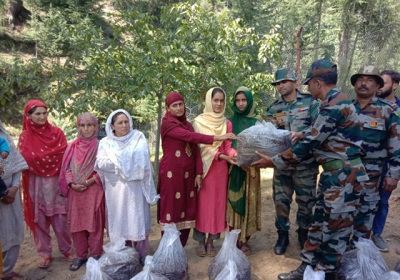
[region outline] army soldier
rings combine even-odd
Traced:
[[[386,252],[389,251],[389,246],[384,240],[381,235],[383,231],[388,213],[389,209],[389,199],[391,195],[391,192],[387,192],[384,190],[382,185],[383,181],[381,179],[379,185],[380,198],[376,215],[375,215],[372,228],[373,233],[370,239],[373,241],[380,251]],[[384,81],[384,86],[377,91],[376,96],[396,103],[400,107],[400,99],[396,95],[396,89],[398,88],[400,81],[400,73],[396,71],[392,70],[385,70],[380,73],[380,75]],[[387,172],[386,163],[383,168],[384,170],[381,177],[385,177]],[[400,255],[400,247],[395,251]]]
[[[297,231],[301,250],[308,237],[308,229],[311,225],[312,211],[315,201],[316,180],[319,172],[317,163],[314,157],[313,156],[293,167],[289,166],[283,169],[275,169],[273,180],[273,195],[276,213],[275,224],[278,234],[278,239],[275,245],[274,250],[275,254],[280,255],[284,254],[289,243],[289,238],[288,234],[290,226],[289,216],[293,193],[296,192],[296,201],[298,208],[296,222],[299,227]],[[282,96],[271,105],[267,111],[267,119],[278,128],[291,131],[292,141],[294,143],[303,138],[304,131],[309,128],[318,115],[318,111],[319,103],[308,94],[301,93],[295,86],[296,78],[293,70],[289,68],[281,68],[276,71],[275,76],[275,80],[271,83]]]
[[[381,178],[383,190],[387,192],[391,192],[396,188],[400,173],[400,111],[395,103],[382,99],[376,97],[375,95],[379,88],[384,87],[384,82],[380,75],[377,67],[373,66],[365,66],[360,69],[358,73],[351,76],[351,81],[357,96],[353,103],[356,108],[362,127],[362,134],[363,142],[362,147],[366,153],[362,160],[369,177],[368,181],[362,183],[363,187],[360,196],[357,213],[354,224],[354,231],[352,240],[352,244],[361,237],[366,238],[370,237],[373,220],[378,207],[379,195],[379,182],[386,158],[388,158],[388,169],[386,175]]]
[[[355,108],[351,101],[336,87],[337,79],[337,66],[328,60],[318,60],[312,63],[306,78],[302,83],[308,85],[308,89],[314,99],[321,99],[318,117],[304,136],[295,146],[272,158],[256,152],[261,158],[251,165],[261,167],[275,167],[283,169],[290,165],[294,165],[314,154],[318,163],[322,165],[324,171],[321,173],[317,191],[315,211],[310,229],[309,236],[301,253],[302,264],[296,270],[278,275],[278,279],[285,280],[301,280],[308,264],[326,272],[325,280],[335,279],[335,274],[341,258],[347,247],[353,227],[353,219],[356,208],[356,198],[354,194],[354,188],[361,190],[357,183],[368,179],[360,157],[363,153],[361,146],[362,141],[360,136],[361,130]]]

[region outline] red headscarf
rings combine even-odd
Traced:
[[[28,170],[23,171],[22,183],[24,195],[24,209],[25,219],[29,227],[33,232],[35,227],[34,222],[34,217],[31,199],[29,193],[29,171],[39,176],[48,177],[58,176],[60,172],[63,155],[67,147],[67,142],[64,134],[62,130],[51,125],[48,121],[43,125],[36,124],[30,119],[28,113],[32,108],[39,107],[48,108],[41,100],[30,100],[25,106],[23,124],[23,131],[20,136],[18,146],[22,155],[25,159],[28,165]]]
[[[178,126],[182,126],[183,128],[188,129],[192,128],[191,124],[187,122],[186,115],[186,108],[185,104],[184,99],[180,93],[176,92],[170,92],[166,98],[165,103],[166,109],[173,103],[178,101],[182,101],[183,102],[185,107],[183,115],[179,117],[175,116],[172,114],[167,110],[166,111],[165,116],[163,117],[161,129],[161,139],[162,137],[163,139],[167,132],[173,128]]]

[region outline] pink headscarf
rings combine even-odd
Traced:
[[[93,173],[99,142],[97,138],[98,126],[98,120],[92,113],[87,112],[78,116],[77,122],[78,134],[78,138],[69,145],[64,155],[59,180],[60,191],[63,196],[68,196],[69,188],[66,179],[66,171],[70,168],[75,183],[84,184],[85,180]],[[89,138],[84,138],[79,132],[79,125],[84,122],[95,125],[95,133]]]

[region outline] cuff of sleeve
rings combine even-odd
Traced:
[[[399,171],[389,171],[391,170],[388,171],[386,176],[389,177],[393,178],[391,179],[399,180],[399,175],[400,175]]]
[[[283,169],[287,168],[287,166],[283,160],[280,153],[279,155],[278,153],[278,155],[271,158],[273,162],[273,163],[277,169]]]

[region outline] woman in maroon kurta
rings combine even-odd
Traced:
[[[193,127],[186,119],[186,110],[183,97],[177,92],[171,92],[166,99],[166,113],[162,121],[161,130],[161,134],[163,154],[160,164],[158,183],[158,191],[161,197],[158,206],[158,220],[160,225],[164,225],[170,223],[175,223],[177,227],[181,232],[180,238],[183,246],[185,246],[189,236],[190,230],[195,224],[197,193],[196,186],[201,186],[201,176],[203,172],[203,164],[197,144],[211,144],[215,141],[222,141],[235,138],[234,134],[230,133],[224,135],[218,136],[207,135],[195,133]]]

